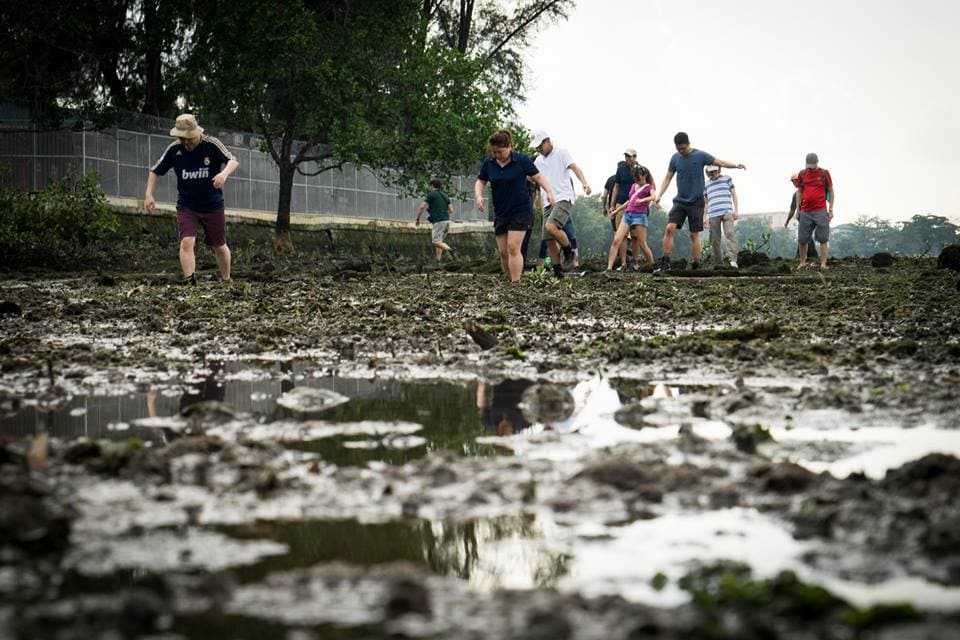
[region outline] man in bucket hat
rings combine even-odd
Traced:
[[[174,169],[177,177],[177,218],[180,267],[186,284],[196,284],[194,248],[198,226],[203,228],[205,243],[213,250],[222,280],[229,281],[231,274],[231,253],[226,243],[224,202],[222,188],[228,178],[240,164],[219,139],[204,134],[204,129],[198,125],[195,117],[189,113],[178,116],[170,135],[178,140],[170,144],[148,173],[145,201],[147,213],[154,213],[156,208],[153,193],[159,177]]]

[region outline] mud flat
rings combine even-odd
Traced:
[[[778,260],[733,274],[683,272],[661,280],[639,272],[611,277],[590,269],[560,281],[533,273],[509,288],[483,263],[369,265],[333,261],[314,269],[239,268],[234,284],[218,285],[208,273],[197,288],[176,286],[173,274],[16,275],[0,283],[0,508],[0,626],[11,637],[465,638],[960,638],[960,341],[957,275],[929,261],[901,259],[881,269],[864,260],[840,260],[826,273],[796,273]]]

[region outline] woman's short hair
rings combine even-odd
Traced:
[[[509,130],[501,129],[493,133],[488,140],[488,146],[491,148],[507,148],[513,146],[513,140],[512,135]]]

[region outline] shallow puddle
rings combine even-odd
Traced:
[[[504,453],[557,460],[574,459],[588,451],[629,442],[669,441],[685,426],[708,439],[727,439],[736,424],[759,424],[769,429],[782,450],[769,452],[775,459],[792,460],[816,472],[827,471],[840,478],[859,471],[878,479],[889,469],[932,452],[960,455],[960,433],[930,420],[920,424],[887,410],[798,409],[784,401],[800,396],[800,387],[794,380],[757,378],[744,380],[698,377],[658,381],[594,376],[563,386],[570,392],[571,408],[558,416],[524,405],[524,396],[536,383],[525,379],[454,381],[340,377],[302,363],[284,361],[256,366],[238,362],[210,361],[178,381],[139,386],[137,392],[114,395],[38,396],[6,401],[0,434],[26,437],[46,430],[52,437],[102,439],[162,444],[178,436],[192,407],[209,400],[225,404],[235,420],[208,430],[214,436],[282,442],[287,447],[313,453],[337,465],[362,465],[375,460],[397,465],[435,451],[449,451],[470,457]],[[761,398],[722,421],[709,416],[724,412],[726,399],[745,387]],[[539,438],[542,433],[577,434],[560,440]]]

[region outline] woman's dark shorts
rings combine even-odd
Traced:
[[[532,228],[534,220],[534,216],[532,211],[528,212],[515,214],[509,217],[494,219],[494,231],[497,236],[503,235],[510,231],[526,231]]]
[[[691,204],[681,203],[675,201],[669,213],[668,220],[668,224],[675,224],[677,229],[682,228],[685,220],[689,220],[689,231],[692,233],[703,231],[704,200],[701,199],[696,202]]]

